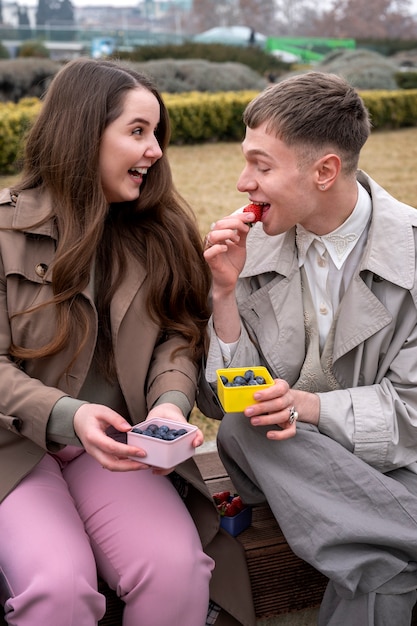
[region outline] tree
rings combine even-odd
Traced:
[[[239,12],[239,21],[238,23],[249,27],[264,34],[274,34],[274,28],[276,9],[274,0],[240,0],[238,8]]]
[[[411,0],[366,0],[335,0],[333,6],[314,21],[310,22],[311,26],[309,34],[318,36],[335,37],[360,38],[387,39],[405,39],[415,37],[416,31],[416,25],[414,20],[410,18]]]
[[[237,0],[193,0],[192,19],[193,28],[194,32],[201,32],[217,26],[228,26],[236,23],[236,12]]]

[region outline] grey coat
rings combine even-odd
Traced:
[[[397,201],[364,173],[358,171],[358,179],[371,195],[373,207],[372,220],[365,252],[340,306],[336,325],[332,367],[341,389],[319,394],[321,403],[319,430],[336,440],[366,462],[383,472],[405,466],[412,468],[417,461],[417,305],[416,260],[417,210]],[[258,223],[248,235],[247,261],[237,285],[237,298],[242,324],[242,334],[230,367],[265,364],[274,377],[285,379],[291,386],[297,381],[305,356],[305,340],[302,297],[294,229],[281,235],[270,237],[263,232],[262,226]],[[211,341],[198,402],[201,410],[207,415],[221,419],[222,414],[213,391],[217,368],[224,367],[217,339],[211,327]]]

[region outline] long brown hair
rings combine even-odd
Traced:
[[[97,307],[100,321],[100,331],[97,349],[107,377],[114,379],[114,362],[111,339],[110,316],[110,302],[126,270],[127,250],[145,267],[147,274],[147,304],[149,315],[161,326],[161,335],[174,331],[182,334],[187,341],[191,357],[197,362],[202,354],[204,331],[209,314],[208,304],[209,274],[202,255],[202,244],[194,214],[174,188],[169,164],[165,154],[149,169],[137,201],[108,206],[104,196],[99,173],[99,154],[101,139],[105,128],[121,114],[126,93],[139,86],[147,89],[159,100],[160,120],[155,133],[163,153],[167,147],[170,135],[170,124],[167,110],[159,93],[149,78],[117,62],[81,58],[67,64],[54,78],[47,92],[41,111],[26,140],[23,171],[20,183],[13,189],[16,193],[35,187],[45,188],[51,196],[53,211],[50,218],[55,220],[59,236],[52,274],[53,302],[56,308],[57,327],[54,339],[47,345],[31,350],[15,345],[11,345],[11,355],[20,360],[49,356],[61,350],[71,341],[76,341],[79,353],[92,329],[79,295],[89,282],[94,256],[96,271],[95,279]]]

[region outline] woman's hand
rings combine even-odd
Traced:
[[[114,471],[129,471],[150,468],[146,464],[127,458],[130,456],[145,460],[146,452],[142,449],[119,442],[107,434],[107,430],[111,427],[117,431],[126,433],[133,427],[123,417],[111,409],[103,405],[85,403],[77,410],[74,416],[74,429],[86,451],[100,463],[104,468]]]
[[[107,434],[109,428],[126,434],[132,427],[124,418],[111,409],[103,405],[85,403],[77,410],[74,416],[74,428],[77,435],[83,444],[86,451],[98,461],[104,468],[114,471],[130,471],[151,468],[146,462],[146,453],[144,449],[122,443]],[[187,422],[180,409],[175,404],[165,403],[155,407],[149,412],[147,419],[154,417],[159,417],[168,421]],[[204,435],[199,428],[193,440],[193,446],[198,447],[204,442]],[[155,473],[165,475],[170,473],[172,469],[152,468]],[[135,457],[139,460],[133,460],[128,457]]]
[[[157,417],[169,421],[179,422],[187,424],[188,423],[181,410],[176,405],[169,403],[162,403],[156,406],[148,413],[146,420]],[[193,447],[196,448],[203,444],[204,436],[201,430],[197,429],[195,436],[192,442]],[[170,473],[175,468],[168,469],[154,468],[153,467],[153,473],[158,474],[165,475]]]
[[[275,379],[272,386],[256,392],[253,398],[258,402],[245,408],[244,414],[249,417],[253,426],[276,426],[280,428],[267,431],[267,437],[272,440],[284,440],[295,436],[297,420],[317,425],[319,420],[320,404],[319,397],[315,394],[290,388],[287,382],[281,379]]]

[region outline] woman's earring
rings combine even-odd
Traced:
[[[326,188],[326,186],[327,185],[324,184],[320,185],[320,189],[323,190],[327,189]]]

